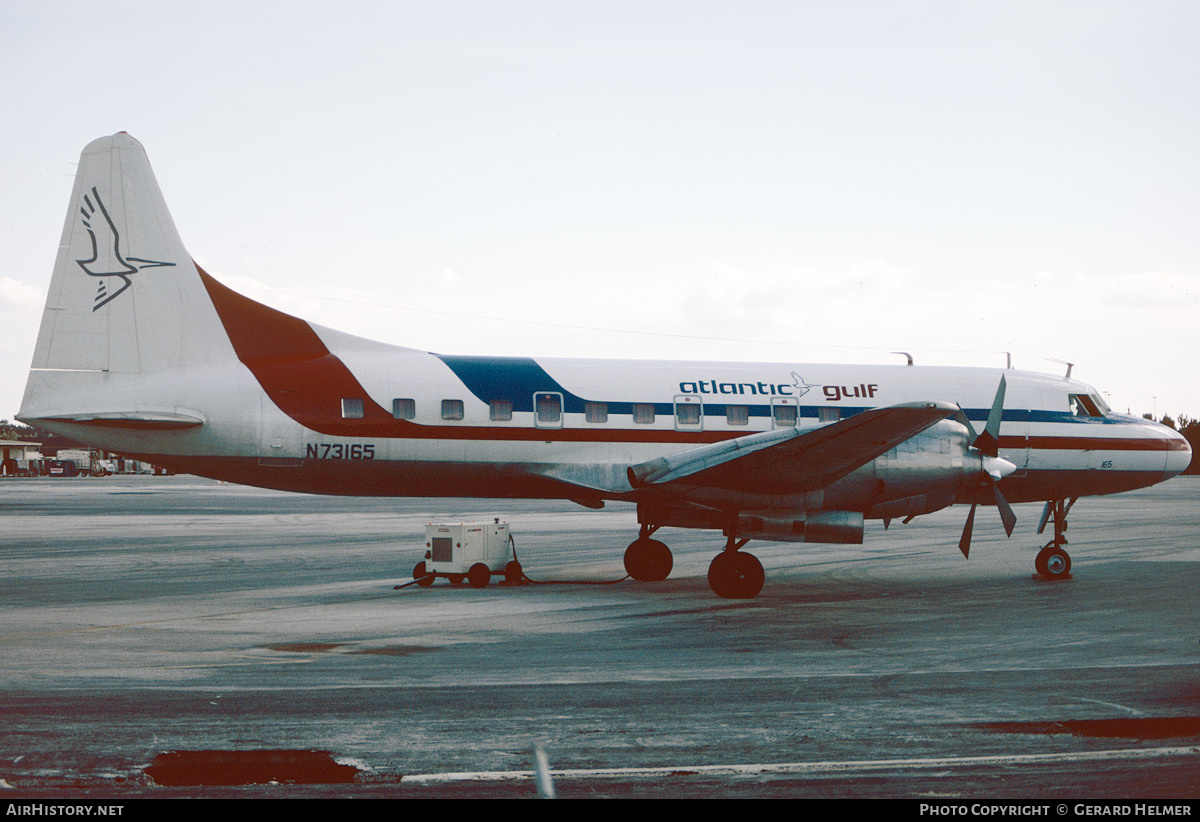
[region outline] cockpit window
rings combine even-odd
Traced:
[[[1101,410],[1104,406],[1103,402],[1097,397],[1091,395],[1079,394],[1073,394],[1069,396],[1069,405],[1070,411],[1073,416],[1085,417],[1105,417],[1104,411]]]

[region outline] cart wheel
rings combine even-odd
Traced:
[[[413,577],[420,587],[427,587],[433,584],[435,577],[426,570],[426,563],[422,561],[416,565],[413,571]]]
[[[490,580],[491,573],[488,567],[482,563],[476,563],[469,568],[467,576],[470,586],[474,588],[483,588],[487,586]]]
[[[505,577],[505,581],[510,584],[515,584],[521,582],[524,577],[521,565],[515,560],[507,563],[504,570]]]

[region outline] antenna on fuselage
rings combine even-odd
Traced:
[[[1051,361],[1068,366],[1065,374],[1064,379],[1070,379],[1072,370],[1074,363],[1069,362],[1061,360],[1054,358],[1045,358]]]
[[[907,366],[913,366],[914,362],[912,355],[906,352],[898,351],[894,351],[889,353],[900,355],[905,357],[907,361]]]

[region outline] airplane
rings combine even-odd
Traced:
[[[709,587],[724,599],[753,599],[765,584],[762,563],[743,548],[751,541],[861,544],[866,520],[910,520],[957,503],[971,506],[958,546],[968,557],[977,505],[995,506],[1010,537],[1016,521],[1012,503],[1045,502],[1038,533],[1052,520],[1054,537],[1041,549],[1034,566],[1044,579],[1069,578],[1071,559],[1064,549],[1068,513],[1077,498],[1147,487],[1181,473],[1192,459],[1189,443],[1169,426],[1112,412],[1095,389],[1069,377],[1014,369],[886,365],[634,361],[450,355],[380,343],[316,325],[253,301],[222,284],[193,261],[179,237],[141,143],[123,132],[95,140],[83,149],[18,420],[127,457],[218,480],[297,492],[348,495],[563,499],[597,510],[610,501],[635,502],[639,532],[624,554],[625,570],[637,581],[662,581],[673,569],[672,553],[655,533],[669,527],[713,530],[725,537],[708,570]]]

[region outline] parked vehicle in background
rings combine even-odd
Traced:
[[[100,458],[100,451],[85,449],[60,449],[54,461],[63,465],[63,470],[56,472],[52,466],[50,476],[107,476],[116,472],[116,466],[113,461]],[[74,473],[65,467],[68,463],[74,465]]]

